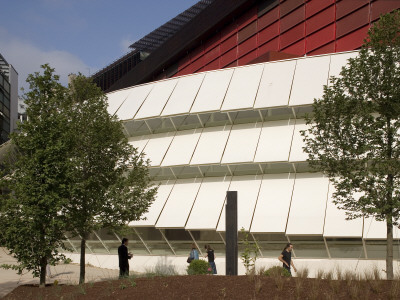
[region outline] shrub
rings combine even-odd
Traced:
[[[246,230],[242,227],[240,231],[243,237],[242,242],[244,249],[241,255],[240,256],[242,260],[244,266],[246,270],[246,275],[250,275],[255,273],[255,265],[258,255],[259,248],[256,241],[253,242],[249,241],[249,234],[245,231]]]
[[[190,264],[187,269],[187,273],[190,275],[207,274],[211,274],[212,271],[211,270],[209,263],[203,260],[193,260]]]
[[[290,277],[291,275],[289,272],[289,271],[282,267],[278,266],[274,266],[266,270],[264,273],[265,276],[269,276],[274,277],[279,276]]]
[[[157,263],[154,267],[150,268],[146,268],[146,272],[145,272],[148,276],[146,277],[163,276],[171,276],[178,275],[178,271],[177,271],[175,266],[171,264],[170,263],[166,258],[162,259],[159,259]]]

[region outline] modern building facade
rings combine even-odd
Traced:
[[[184,269],[191,242],[197,243],[201,252],[207,243],[216,250],[218,270],[224,273],[225,229],[225,191],[238,191],[238,225],[247,231],[260,248],[259,264],[277,264],[276,258],[286,243],[291,242],[295,245],[294,256],[298,264],[313,269],[335,267],[356,269],[370,268],[372,264],[384,265],[386,234],[386,224],[370,219],[346,220],[344,211],[338,210],[332,201],[333,187],[324,175],[313,171],[307,163],[300,131],[306,129],[303,116],[310,111],[313,99],[321,97],[330,76],[338,76],[347,59],[356,55],[370,25],[382,13],[398,8],[400,3],[393,1],[302,1],[215,1],[209,3],[188,23],[151,52],[147,57],[114,83],[108,94],[109,111],[123,121],[125,132],[131,144],[151,160],[151,175],[160,186],[156,199],[143,220],[131,222],[130,244],[134,253],[134,265],[139,271],[151,266],[164,257]],[[105,230],[93,234],[88,246],[94,255],[90,262],[115,268],[117,261],[114,256],[120,237]],[[192,48],[183,55],[172,54],[173,39],[192,26]],[[207,26],[214,31],[198,28],[190,22],[203,18],[202,13],[212,8],[213,16]],[[395,227],[395,259],[399,258],[400,231]],[[183,43],[174,48],[176,53],[185,48]],[[78,247],[78,240],[69,240],[72,246]],[[156,63],[162,61],[166,64],[162,70]]]
[[[18,119],[18,74],[12,65],[7,62],[4,57],[0,53],[0,122],[1,126],[0,135],[0,144],[2,144],[9,139],[9,135],[16,127],[16,123]]]

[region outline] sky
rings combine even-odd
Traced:
[[[27,75],[40,70],[40,64],[49,63],[55,70],[56,74],[60,75],[60,82],[66,86],[68,74],[80,72],[88,76],[103,68],[129,51],[129,45],[138,40],[199,1],[196,0],[54,0],[0,0],[0,52],[9,64],[13,65],[19,75],[19,87],[29,88],[26,82]]]

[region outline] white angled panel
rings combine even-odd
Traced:
[[[295,182],[286,232],[287,235],[322,235],[326,208],[329,180],[323,177],[321,173],[308,174],[302,173],[304,174],[297,174]]]
[[[294,126],[294,120],[282,120],[278,121],[265,122],[262,127],[254,162],[269,162],[284,161],[288,161],[291,143],[292,141]]]
[[[201,133],[202,129],[191,129],[193,130],[188,130],[177,132],[171,144],[163,161],[162,162],[162,166],[169,166],[184,165],[189,164]]]
[[[258,198],[250,231],[256,233],[283,233],[285,232],[288,215],[294,182],[294,175],[284,174],[263,175],[263,178]]]
[[[224,111],[253,108],[254,103],[257,93],[264,65],[261,64],[243,67],[237,68],[235,70],[230,84],[224,101],[221,110]]]
[[[161,163],[170,145],[175,133],[162,133],[158,134],[154,134],[149,136],[150,138],[143,151],[145,154],[146,159],[150,159],[150,165],[153,166],[159,166]]]
[[[231,79],[233,73],[233,69],[228,69],[226,70],[221,70],[213,71],[205,73],[205,77],[202,84],[194,103],[192,108],[190,112],[193,113],[213,111],[221,110],[220,109],[223,101]]]
[[[310,126],[306,125],[304,120],[296,120],[296,123],[293,135],[289,159],[290,162],[294,162],[305,161],[308,159],[308,154],[303,151],[303,146],[304,148],[305,144],[301,135],[300,131],[308,129],[309,127]]]
[[[174,79],[170,80],[167,80],[159,82],[155,82],[153,88],[141,107],[137,114],[136,113],[135,119],[140,119],[160,116],[160,115],[177,83],[178,79]]]
[[[364,229],[363,238],[366,239],[386,239],[387,237],[387,231],[386,222],[384,221],[378,221],[374,218],[370,217],[364,219]],[[393,226],[393,238],[396,239],[400,239],[400,235],[399,230],[396,226]]]
[[[313,103],[314,98],[320,98],[323,94],[323,85],[327,85],[330,57],[326,55],[327,56],[322,56],[299,59],[297,62],[296,68],[289,104],[291,106],[304,105]]]
[[[296,62],[296,60],[290,60],[288,61],[266,63],[265,65],[263,73],[254,108],[279,107],[288,105],[291,88],[293,79]]]
[[[198,192],[201,183],[201,179],[180,179],[182,180],[177,180],[171,193],[157,222],[156,227],[161,228],[184,228],[186,224],[187,219],[189,215],[194,201]]]
[[[329,77],[333,76],[338,77],[339,77],[342,67],[346,65],[348,62],[347,60],[350,58],[354,58],[358,55],[358,51],[354,51],[356,52],[352,52],[337,54],[332,54],[331,57],[329,73]]]
[[[346,220],[345,210],[340,210],[333,202],[333,198],[332,196],[335,191],[334,185],[330,182],[329,189],[328,200],[326,214],[324,230],[324,237],[354,237],[358,238],[362,237],[363,220],[361,218],[353,220]]]
[[[119,109],[131,91],[131,89],[126,89],[120,90],[106,94],[108,105],[107,110],[110,115],[114,115]]]
[[[137,148],[138,154],[139,154],[142,152],[149,140],[149,137],[147,136],[140,136],[138,137],[133,137],[129,138],[129,145],[130,143],[133,147]]]
[[[251,124],[240,124],[232,126],[232,128],[226,147],[221,163],[226,163],[253,162],[254,157],[261,129],[261,123]]]
[[[216,229],[226,196],[227,191],[232,177],[227,178],[205,178],[202,183],[185,228],[187,230],[214,230]]]
[[[228,126],[210,127],[204,129],[201,135],[194,154],[190,163],[192,165],[208,164],[212,164],[219,163],[221,159],[230,131],[232,125],[226,125]]]
[[[129,223],[130,226],[153,226],[155,225],[160,214],[167,200],[174,185],[175,181],[163,181],[158,188],[156,197],[154,201],[149,208],[147,213],[142,216],[147,219],[144,220],[134,221]]]
[[[249,231],[250,225],[252,220],[254,209],[257,199],[260,187],[262,177],[258,175],[259,176],[247,176],[233,177],[233,178],[229,187],[229,191],[237,191],[238,219],[238,231],[243,227],[247,231]],[[225,206],[224,204],[222,213],[217,226],[217,231],[225,231]]]
[[[154,85],[152,84],[145,84],[147,85],[143,85],[136,87],[130,89],[130,93],[120,108],[117,113],[118,118],[121,120],[126,120],[134,118],[134,117],[139,109],[143,102],[149,94],[152,89]]]
[[[179,78],[179,80],[167,104],[162,112],[162,116],[170,115],[174,115],[186,113],[189,113],[194,100],[199,90],[201,84],[205,75],[204,73],[199,73],[201,74],[191,75]]]

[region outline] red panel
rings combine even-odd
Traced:
[[[381,14],[385,14],[394,10],[400,8],[400,1],[398,0],[377,0],[377,1],[371,3],[371,21],[374,21],[379,18]]]
[[[286,48],[281,50],[281,51],[289,54],[293,54],[301,56],[305,54],[305,41],[304,39]]]
[[[252,37],[243,42],[244,43],[239,44],[238,49],[238,57],[240,57],[249,52],[257,48],[257,37],[256,35]]]
[[[204,59],[203,59],[204,57],[203,56],[201,57],[195,61],[190,65],[189,65],[192,69],[195,72],[202,68],[204,65]]]
[[[368,5],[343,18],[336,22],[337,28],[336,34],[337,38],[344,36],[344,35],[369,23],[369,7]]]
[[[290,30],[282,34],[281,35],[281,48],[282,48],[286,47],[295,42],[303,38],[304,37],[305,27],[305,23],[301,23]]]
[[[368,25],[367,25],[341,38],[336,41],[336,52],[339,52],[353,50],[360,48],[363,43],[363,40],[366,38],[369,27]]]
[[[206,41],[204,45],[204,51],[207,52],[214,48],[214,47],[220,43],[220,33],[216,33]]]
[[[259,55],[265,54],[266,53],[270,51],[278,51],[279,49],[279,37],[276,38],[263,45],[259,47]]]
[[[178,65],[178,70],[180,70],[186,67],[190,62],[190,57],[191,56],[187,55],[183,57],[179,60]]]
[[[301,5],[306,1],[302,0],[291,0],[289,1],[281,2],[280,7],[280,16],[282,17],[298,7],[299,6]]]
[[[257,19],[257,6],[254,6],[248,11],[244,14],[237,20],[238,28],[239,30],[246,26]]]
[[[260,31],[258,35],[259,40],[258,41],[259,44],[262,44],[278,36],[279,34],[279,22],[275,22],[275,23]]]
[[[306,54],[311,55],[316,55],[330,53],[334,53],[335,51],[335,42],[331,42],[331,43],[325,45],[319,48],[308,53]]]
[[[310,19],[306,20],[306,34],[308,35],[331,23],[334,22],[335,18],[335,11],[334,6],[330,6],[329,8],[323,11],[316,14],[312,17]]]
[[[195,61],[197,59],[202,55],[204,54],[204,45],[200,45],[198,46],[190,52],[191,61]]]
[[[303,21],[304,21],[305,17],[305,7],[303,4],[302,6],[293,11],[289,14],[282,18],[280,22],[281,22],[281,32],[287,31],[288,30]]]
[[[204,64],[207,64],[215,59],[220,56],[220,47],[218,46],[213,49],[212,48],[209,52],[205,53],[204,58]]]
[[[335,37],[335,27],[333,23],[332,25],[328,26],[323,29],[320,30],[306,38],[306,51],[309,52],[322,46],[332,41],[334,41]]]
[[[221,67],[223,67],[229,64],[235,60],[237,59],[237,49],[236,47],[234,48],[223,55],[221,56],[220,63]]]
[[[369,1],[367,0],[350,0],[352,1],[347,0],[343,0],[336,3],[336,18],[339,19],[344,16],[358,9],[364,5],[369,4]]]
[[[218,69],[220,68],[219,59],[217,59],[212,62],[206,65],[202,70],[202,71],[206,71]]]
[[[236,22],[234,22],[228,25],[223,28],[222,27],[221,34],[221,41],[223,41],[228,38],[232,36],[237,30],[237,26]]]
[[[257,21],[255,21],[249,24],[245,27],[238,31],[238,42],[240,43],[247,39],[248,38],[253,35],[257,32]]]
[[[238,63],[236,59],[235,61],[225,67],[226,68],[236,67],[238,64],[236,63]]]
[[[335,2],[335,0],[322,0],[324,1],[318,0],[311,0],[306,3],[306,18],[308,18],[313,15],[321,11]]]
[[[259,30],[273,23],[279,19],[279,6],[276,7],[262,16],[258,19],[258,30]]]
[[[221,53],[225,53],[227,51],[231,49],[237,45],[237,34],[235,34],[228,39],[224,41],[221,45],[220,50],[221,48]]]
[[[240,66],[244,65],[248,63],[256,58],[257,58],[257,50],[253,50],[253,51],[244,56],[239,59],[238,64]]]

